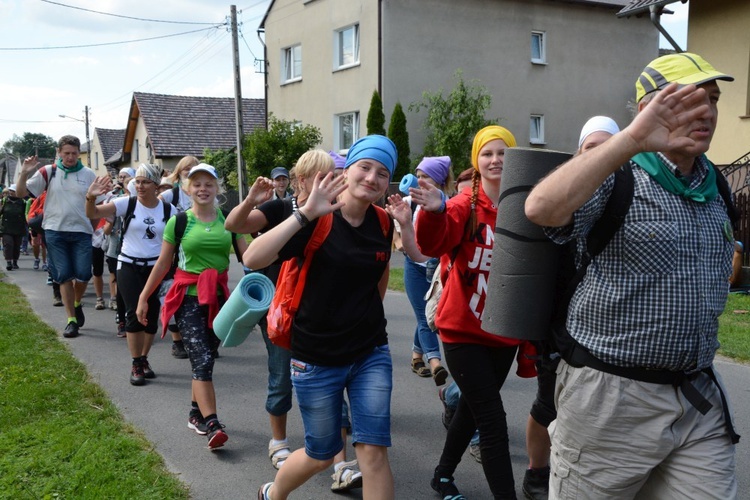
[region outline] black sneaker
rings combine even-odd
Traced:
[[[145,385],[146,381],[142,365],[139,360],[132,365],[131,371],[130,380],[131,385],[138,386]]]
[[[156,376],[150,365],[146,356],[142,356],[141,359],[141,366],[143,371],[144,377],[144,378],[148,379],[152,379],[156,378]]]
[[[117,334],[116,334],[118,338],[126,338],[127,334],[126,333],[125,324],[121,322],[118,325],[117,330]]]
[[[76,322],[70,321],[66,326],[63,332],[63,336],[66,338],[76,338],[79,334],[79,327]]]
[[[438,473],[438,469],[436,468],[435,472],[430,484],[433,490],[439,493],[443,500],[465,500],[464,496],[460,494],[453,481],[454,481],[453,476],[441,477]]]
[[[195,432],[200,435],[206,435],[208,431],[208,428],[204,419],[202,415],[199,410],[191,410],[189,416],[187,427]]]
[[[173,342],[171,352],[172,352],[172,356],[178,359],[187,359],[189,356],[185,349],[183,341],[178,342]]]
[[[16,261],[14,261],[12,265],[12,269],[14,270],[18,270],[19,268],[19,267]]]
[[[442,423],[447,430],[449,427],[455,412],[455,408],[448,406],[446,402],[444,393],[447,387],[447,386],[441,388],[438,392],[439,398],[443,405],[444,409],[442,416]]]
[[[228,439],[227,435],[224,431],[224,425],[220,424],[217,419],[213,419],[207,423],[207,431],[208,445],[209,449],[213,450],[223,446]]]
[[[549,492],[549,481],[550,469],[549,466],[541,469],[527,469],[524,477],[522,489],[525,497],[530,500],[547,500]]]
[[[83,327],[85,322],[85,316],[82,309],[82,305],[79,304],[79,305],[75,307],[75,315],[79,328]]]

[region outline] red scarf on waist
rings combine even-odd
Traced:
[[[219,303],[217,290],[223,293],[225,299],[229,297],[228,282],[228,274],[226,270],[220,274],[216,269],[208,268],[198,274],[190,273],[180,269],[176,270],[173,283],[164,300],[161,317],[163,327],[162,339],[165,335],[168,323],[180,306],[186,291],[190,285],[197,285],[198,298],[199,304],[208,306],[208,327],[213,328],[213,321],[219,311]]]

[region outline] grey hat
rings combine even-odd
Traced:
[[[289,178],[289,172],[286,168],[282,167],[276,167],[271,171],[270,176],[272,180],[282,176]]]

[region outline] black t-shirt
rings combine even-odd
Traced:
[[[377,346],[387,344],[386,322],[383,305],[378,288],[378,284],[390,259],[393,225],[391,221],[388,237],[384,235],[375,207],[370,206],[360,227],[352,227],[343,217],[339,210],[335,212],[330,233],[313,257],[300,305],[293,324],[291,349],[293,357],[302,361],[325,366],[338,366],[352,363],[370,352]],[[302,256],[306,245],[317,223],[315,220],[295,235],[279,252],[280,261]]]
[[[265,202],[257,207],[264,215],[268,222],[267,226],[262,229],[261,232],[267,231],[281,223],[293,213],[294,205],[292,198],[288,197],[283,199],[272,199]],[[281,260],[265,268],[255,271],[267,276],[276,285],[281,265]]]

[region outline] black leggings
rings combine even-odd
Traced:
[[[92,275],[100,278],[103,274],[104,268],[104,262],[105,256],[104,251],[100,248],[92,247]]]
[[[140,332],[144,331],[149,334],[155,334],[158,329],[158,322],[160,309],[161,305],[158,296],[158,286],[148,299],[148,308],[147,319],[148,325],[143,325],[139,323],[136,316],[136,312],[139,296],[141,292],[144,288],[153,266],[142,266],[129,263],[120,262],[120,268],[117,273],[118,291],[124,302],[126,311],[125,316],[126,332]]]
[[[2,234],[2,238],[3,246],[3,250],[4,256],[6,261],[10,261],[15,262],[19,259],[23,235]]]
[[[516,499],[514,481],[509,449],[509,442],[506,417],[500,392],[511,366],[518,347],[490,347],[476,344],[444,343],[445,360],[454,379],[461,391],[461,395],[457,408],[450,425],[438,467],[442,477],[452,476],[476,429],[479,429],[482,466],[489,487],[496,499]]]

